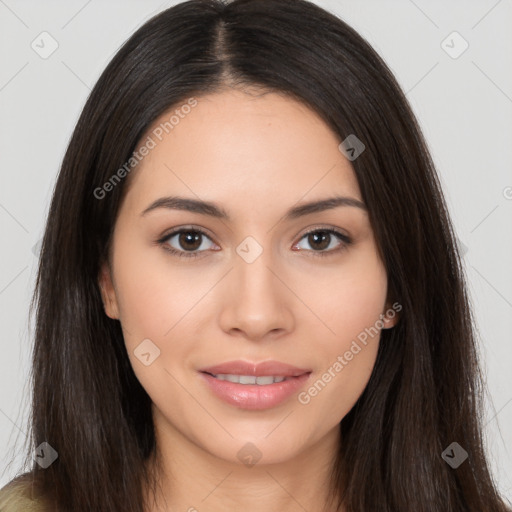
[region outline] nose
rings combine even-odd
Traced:
[[[295,323],[292,307],[294,295],[285,284],[287,279],[272,260],[270,252],[265,250],[256,260],[249,263],[235,253],[234,267],[227,277],[228,281],[223,291],[225,295],[221,300],[222,307],[219,320],[221,328],[227,333],[240,336],[252,341],[258,341],[270,338],[274,339],[292,331]]]

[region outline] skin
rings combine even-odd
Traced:
[[[388,311],[393,301],[387,301],[387,276],[376,245],[366,210],[345,205],[288,221],[281,220],[287,210],[295,205],[340,195],[363,200],[351,163],[338,149],[341,141],[317,115],[302,104],[274,92],[259,96],[230,89],[205,97],[153,148],[133,173],[115,225],[110,264],[103,264],[100,280],[106,315],[120,320],[133,370],[152,400],[157,444],[165,471],[158,475],[165,494],[159,502],[148,504],[147,510],[207,511],[243,510],[320,511],[327,495],[325,486],[340,439],[337,426],[364,390],[375,363],[380,336],[376,336],[307,404],[300,404],[296,394],[278,406],[262,411],[247,411],[225,403],[212,393],[197,373],[199,368],[235,359],[259,362],[272,359],[313,370],[304,392],[351,346],[358,335]],[[213,201],[230,213],[231,221],[196,213],[162,208],[140,215],[155,199],[171,195]],[[174,256],[155,241],[173,229],[192,225],[207,232],[194,258]],[[351,237],[353,243],[346,245],[333,234],[322,247],[323,257],[304,233],[311,229],[334,228]],[[149,339],[160,349],[160,356],[146,367],[133,353],[143,339]],[[252,236],[264,250],[250,265],[235,250],[247,236]],[[253,443],[262,455],[255,466],[245,466],[236,454],[248,443]],[[164,243],[186,253],[178,235]],[[384,328],[391,328],[399,317],[384,317]],[[170,118],[168,113],[155,121],[153,127]]]

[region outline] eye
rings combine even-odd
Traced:
[[[202,229],[190,227],[177,229],[165,235],[157,241],[165,250],[179,257],[197,257],[207,250],[219,250],[214,244],[209,236]],[[350,237],[332,228],[318,228],[308,232],[301,237],[313,249],[308,249],[300,246],[301,241],[292,248],[299,248],[299,250],[306,250],[314,256],[326,256],[339,253],[352,243]],[[210,245],[206,242],[205,238],[210,241]]]
[[[306,241],[312,248],[310,251],[313,256],[327,256],[345,250],[353,241],[346,235],[336,230],[323,228],[323,229],[317,228],[306,233],[301,239]],[[299,247],[301,250],[305,248],[299,246],[300,242],[293,247]],[[338,243],[335,242],[337,238]]]
[[[156,242],[161,245],[162,245],[164,249],[180,257],[197,257],[204,251],[213,248],[206,243],[205,245],[205,238],[211,241],[208,235],[202,230],[195,228],[181,228],[179,229],[167,234]]]

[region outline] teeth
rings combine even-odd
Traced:
[[[235,383],[246,384],[268,385],[273,383],[277,383],[281,382],[285,380],[285,376],[252,376],[244,375],[222,374],[218,374],[213,376],[220,380],[224,380]]]
[[[274,377],[272,376],[257,376],[255,380],[257,385],[265,385],[272,384],[274,381]],[[241,382],[242,384],[242,379]]]

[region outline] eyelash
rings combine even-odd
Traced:
[[[167,243],[169,239],[178,234],[185,233],[198,233],[210,239],[210,237],[206,232],[199,228],[194,228],[181,228],[171,232],[156,241],[156,243],[162,246],[167,251],[176,256],[180,257],[193,258],[201,256],[204,251],[200,251],[194,252],[177,250],[169,246]],[[352,242],[351,238],[337,230],[330,228],[315,228],[303,234],[299,241],[299,242],[312,233],[320,232],[333,235],[339,238],[342,243],[340,247],[335,249],[319,251],[307,250],[314,256],[325,257],[333,254],[337,254],[346,249]]]

